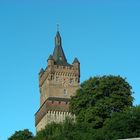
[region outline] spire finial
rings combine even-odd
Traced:
[[[59,24],[57,24],[57,30],[59,33]]]

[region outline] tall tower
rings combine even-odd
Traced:
[[[69,103],[71,96],[74,96],[76,91],[79,87],[80,79],[80,64],[77,58],[75,58],[72,64],[68,63],[63,50],[61,37],[59,31],[57,31],[55,38],[55,47],[52,55],[49,56],[48,60],[48,64],[46,68],[44,69],[42,68],[39,73],[39,78],[40,98],[40,107],[38,111],[36,112],[35,117],[35,122],[36,130],[39,131],[44,128],[48,123],[55,122],[60,122],[64,121],[66,116],[71,116],[71,114],[69,111]]]

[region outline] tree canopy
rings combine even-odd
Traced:
[[[89,139],[87,140],[92,140],[91,134],[92,134],[89,130],[87,126],[88,125],[86,125],[82,123],[74,123],[72,120],[68,119],[62,123],[57,124],[55,123],[54,123],[47,125],[45,129],[37,133],[37,134],[34,139],[35,140],[85,140]]]
[[[17,131],[9,138],[7,139],[10,140],[31,140],[33,137],[32,131],[31,133],[28,129],[24,129],[24,130]]]
[[[111,118],[106,119],[102,128],[97,128],[99,129],[92,128],[92,127],[89,123],[85,122],[74,122],[70,119],[68,119],[62,123],[57,124],[55,123],[54,123],[47,125],[45,129],[37,133],[33,140],[112,140],[129,138],[133,138],[140,137],[140,106],[129,107],[123,111],[121,112],[116,112],[112,114]]]
[[[114,113],[110,119],[107,119],[104,125],[103,129],[106,139],[118,139],[129,138],[140,137],[140,124],[139,126],[140,122],[140,106],[135,106],[137,107],[132,107],[127,109],[122,112],[116,113]]]
[[[133,97],[132,96],[132,89],[128,82],[123,78],[119,76],[115,76],[109,75],[110,76],[96,77],[90,78],[90,79],[86,81],[81,84],[81,87],[77,92],[76,96],[72,97],[70,104],[70,111],[75,114],[78,122],[86,122],[90,123],[93,127],[94,128],[100,128],[104,125],[103,124],[106,119],[111,117],[111,115],[115,112],[119,112],[123,111],[126,107],[132,106]]]

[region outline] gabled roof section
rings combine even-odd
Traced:
[[[67,62],[67,60],[64,53],[62,46],[61,36],[60,35],[59,31],[57,31],[55,38],[55,46],[53,54],[53,58],[55,62],[55,64],[60,65],[69,65]]]

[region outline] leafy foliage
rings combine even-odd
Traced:
[[[68,119],[63,123],[59,123],[59,124],[54,123],[47,125],[45,129],[37,133],[36,138],[35,136],[34,140],[47,140],[45,139],[50,140],[87,140],[88,137],[88,140],[92,140],[92,138],[90,138],[91,134],[86,124],[80,123],[74,123],[72,120]]]
[[[140,124],[139,126],[140,122],[140,106],[136,106],[136,107],[129,108],[126,110],[120,113],[114,113],[111,118],[106,121],[103,128],[104,132],[107,135],[105,135],[107,139],[112,139],[112,138],[116,139],[123,138],[127,138],[140,137]]]
[[[87,122],[91,124],[92,124],[93,128],[101,128],[103,125],[104,121],[108,118],[110,118],[113,113],[116,112],[120,112],[124,110],[126,108],[133,105],[132,104],[133,99],[132,94],[131,87],[126,80],[122,78],[119,76],[110,76],[97,77],[91,78],[88,80],[81,84],[81,88],[78,90],[76,96],[72,97],[72,99],[70,103],[70,108],[71,112],[75,114],[77,117],[77,121],[80,122]]]
[[[63,123],[58,124],[54,123],[47,125],[45,129],[37,133],[37,134],[33,140],[114,140],[122,138],[139,137],[140,137],[140,106],[136,106],[138,107],[130,107],[125,110],[121,112],[116,112],[112,114],[111,118],[108,118],[105,122],[103,127],[102,128],[94,129],[90,124],[85,122],[75,123],[68,119]]]
[[[33,136],[32,132],[31,132],[27,129],[24,130],[20,131],[22,130],[18,131],[17,131],[9,138],[7,139],[9,140],[30,140],[34,137]]]

